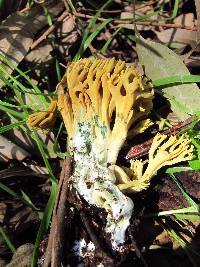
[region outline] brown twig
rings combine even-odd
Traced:
[[[69,12],[70,10],[70,8],[67,2],[67,0],[62,0],[64,4],[67,11]]]
[[[34,41],[30,48],[32,50],[36,48],[39,44],[47,38],[49,34],[50,34],[55,30],[59,23],[60,23],[69,15],[69,11],[67,10],[65,10],[57,19],[55,23],[46,30],[36,41]]]
[[[193,31],[195,31],[198,29],[195,27],[193,27],[180,24],[175,24],[159,22],[155,22],[151,21],[147,22],[140,21],[136,21],[136,25],[157,26],[169,28],[178,28],[185,29]],[[84,14],[77,12],[73,12],[73,13],[75,16],[87,19],[92,19],[93,17],[94,16]],[[129,24],[133,22],[133,19],[128,19],[126,20],[113,20],[114,23],[119,24]],[[96,20],[100,21],[104,21],[107,19],[100,17]]]
[[[101,10],[101,13],[121,13],[122,11],[122,9],[118,9],[114,10]],[[157,2],[157,0],[155,1],[151,1],[148,3],[146,3],[135,8],[135,10],[138,10],[143,8],[147,6],[147,5],[151,5]],[[98,9],[88,9],[86,10],[81,10],[84,11],[95,12],[95,13],[99,11]],[[129,10],[129,12],[133,12],[133,10]]]
[[[148,152],[150,148],[153,141],[153,138],[152,138],[141,144],[136,145],[132,147],[131,148],[128,152],[126,156],[126,159],[130,160],[131,159],[136,159],[148,154]],[[192,122],[196,119],[196,118],[195,114],[184,121],[179,123],[173,127],[161,133],[164,134],[168,136],[175,135],[176,133],[184,128],[185,128]]]
[[[50,26],[36,41],[34,41],[30,48],[32,50],[34,49],[43,41],[55,30],[59,23],[60,23],[69,15],[69,11],[67,10],[65,10],[58,18],[54,24],[55,25]],[[198,28],[179,24],[174,24],[158,22],[154,22],[148,21],[150,22],[137,21],[136,23],[137,25],[156,26],[164,27],[169,28],[178,28],[185,29],[193,31],[196,31],[197,29]],[[72,13],[77,17],[79,17],[87,19],[92,19],[93,17],[93,16],[75,12]],[[125,24],[132,23],[132,20],[114,20],[113,22],[117,24]],[[96,20],[100,21],[104,21],[107,19],[100,17]]]
[[[66,208],[67,203],[68,191],[68,182],[70,175],[71,177],[72,167],[71,158],[68,158],[64,161],[60,177],[58,188],[58,192],[56,202],[54,208],[51,228],[49,236],[48,244],[47,249],[45,255],[44,267],[48,267],[51,263],[51,267],[60,267],[61,265],[62,256],[64,240],[65,235],[66,223],[64,222],[66,218],[67,206]]]
[[[136,22],[137,25],[156,26],[170,28],[177,28],[189,30],[194,31],[198,30],[197,29],[196,27],[188,26],[181,24],[174,24],[159,22],[145,22],[140,21]]]
[[[23,13],[30,10],[30,7],[26,7],[22,9],[18,12],[20,13]]]

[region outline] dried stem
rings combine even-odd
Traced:
[[[47,38],[49,34],[51,34],[62,21],[70,14],[68,10],[65,10],[57,19],[55,23],[46,30],[36,41],[34,41],[30,48],[32,50],[36,48],[39,44]]]
[[[32,50],[34,49],[43,41],[55,30],[59,23],[60,23],[70,14],[69,11],[70,10],[65,10],[58,18],[55,23],[51,26],[35,41],[33,43],[30,48]],[[193,31],[196,31],[197,29],[198,28],[179,24],[174,24],[159,22],[155,22],[151,21],[147,22],[141,21],[137,21],[136,24],[139,25],[154,26],[156,27],[157,26],[169,28],[178,28],[185,29]],[[91,15],[84,14],[77,12],[73,12],[73,14],[77,17],[79,17],[87,19],[91,19],[94,17]],[[123,24],[132,23],[132,20],[124,20],[126,21],[120,20],[114,20],[113,22],[117,24]],[[107,19],[100,17],[96,20],[101,21],[103,21]]]
[[[61,265],[62,256],[64,241],[66,225],[67,225],[65,222],[66,218],[67,206],[66,208],[67,203],[68,191],[68,182],[70,175],[71,177],[72,167],[71,158],[68,158],[64,161],[60,177],[57,197],[53,213],[52,224],[49,236],[48,244],[45,256],[44,267],[48,267],[49,265],[52,267],[60,267]]]
[[[139,25],[153,26],[157,26],[169,28],[178,28],[185,29],[193,31],[195,31],[198,29],[195,27],[193,27],[180,24],[176,24],[168,23],[148,21],[149,22],[141,21],[136,21],[136,24]],[[92,19],[93,17],[93,16],[85,14],[84,14],[77,12],[73,12],[73,14],[77,17],[79,17],[87,19]],[[126,20],[113,20],[114,23],[119,24],[129,24],[133,22],[133,19],[128,19]],[[96,20],[100,21],[104,21],[107,19],[100,17]]]

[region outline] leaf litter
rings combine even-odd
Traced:
[[[198,65],[198,49],[192,51],[191,56],[187,54],[189,46],[194,47],[198,40],[198,33],[195,41],[196,27],[199,32],[198,1],[195,1],[197,9],[197,22],[191,24],[196,15],[194,9],[188,8],[187,4],[179,3],[179,8],[176,15],[175,5],[168,1],[149,1],[145,3],[137,2],[136,11],[138,22],[137,29],[145,39],[135,45],[137,39],[134,31],[135,27],[132,22],[124,23],[126,18],[133,19],[133,7],[130,1],[111,1],[110,5],[99,16],[91,31],[97,29],[100,24],[101,19],[112,19],[99,33],[96,38],[90,39],[83,57],[113,57],[124,60],[134,65],[138,55],[140,64],[145,66],[145,73],[153,80],[174,76],[183,76],[191,74],[179,57],[187,53],[186,62],[192,71],[196,74],[192,64]],[[29,4],[35,2],[33,6],[27,7],[26,16],[23,10],[15,14],[17,7],[9,17],[1,24],[8,27],[8,32],[3,32],[4,42],[0,41],[4,48],[4,53],[11,56],[12,63],[30,75],[32,81],[45,93],[53,92],[68,63],[72,60],[78,50],[84,29],[88,26],[89,18],[83,16],[94,16],[103,3],[90,1],[79,3],[72,1],[64,1],[53,9],[36,1],[29,1]],[[30,129],[21,128],[10,131],[2,137],[7,139],[0,142],[8,149],[7,143],[12,141],[18,152],[25,149],[26,153],[19,157],[12,157],[1,163],[0,180],[2,184],[0,202],[0,219],[8,238],[7,242],[1,237],[0,248],[1,260],[9,266],[21,266],[22,262],[28,265],[36,261],[36,254],[33,248],[38,229],[51,188],[50,179],[45,175],[49,170],[45,166],[37,149],[31,145]],[[198,250],[198,240],[197,235],[199,224],[193,219],[198,218],[198,213],[182,213],[176,216],[172,213],[166,216],[150,216],[156,212],[167,212],[186,208],[190,208],[186,199],[175,183],[161,171],[148,190],[134,195],[135,211],[133,215],[128,238],[133,238],[133,244],[125,250],[122,259],[118,255],[117,261],[123,266],[130,264],[137,266],[154,266],[170,264],[180,264],[187,267],[199,260],[194,251]],[[101,227],[106,215],[101,212],[89,209],[72,196],[67,205],[67,213],[65,251],[63,258],[64,263],[78,264],[80,260],[75,257],[70,249],[73,242],[82,238],[89,244],[93,242],[104,254],[104,258],[95,250],[91,260],[85,250],[84,266],[96,266],[104,261],[110,266],[115,266],[114,260],[115,256],[105,253],[105,243],[102,239]],[[176,119],[182,120],[198,112],[200,108],[198,104],[200,95],[198,86],[193,83],[183,84],[179,83],[156,89],[168,101]],[[66,134],[59,120],[55,125],[52,142],[59,141],[60,146],[54,147],[52,152],[51,144],[47,145],[44,133],[41,142],[47,152],[46,158],[50,163],[57,178],[63,161],[55,156],[65,154]],[[199,170],[191,170],[175,174],[184,190],[198,203],[199,199]],[[19,101],[19,94],[16,98],[8,85],[1,81],[1,85],[6,91],[0,91],[1,99],[13,104]],[[69,9],[69,16],[48,35],[48,30],[65,10],[64,5]],[[48,232],[40,246],[38,266],[42,266],[48,241]],[[32,88],[31,84],[24,80],[12,66],[6,66],[8,71],[28,88]],[[37,94],[26,98],[24,102],[29,108],[28,112],[36,108]],[[34,10],[40,10],[39,14],[40,22],[36,28],[26,27],[36,19],[33,15]],[[157,130],[155,125],[151,130],[139,138],[136,142],[148,140]],[[161,109],[166,100],[162,100],[155,104],[155,112],[162,113]],[[42,36],[46,38],[30,52],[30,46]],[[13,256],[8,242],[9,238],[17,249]],[[1,125],[5,125],[8,121],[8,117],[4,118],[6,112],[2,111]],[[171,36],[174,42],[183,46],[170,46],[173,50],[169,50],[166,46],[171,43]],[[182,250],[182,240],[186,240],[187,257]],[[100,50],[108,39],[113,37],[105,50]],[[12,27],[16,27],[18,34],[11,34]],[[22,49],[15,44],[19,39]],[[24,34],[23,27],[28,30],[28,34]],[[32,105],[28,103],[27,98],[31,99]],[[10,38],[14,38],[14,42],[9,42]],[[174,19],[166,20],[174,15]],[[181,28],[173,28],[181,24]],[[167,113],[171,112],[167,105]],[[13,114],[15,123],[17,117]],[[116,29],[120,29],[112,36]],[[194,218],[188,220],[190,215]],[[101,240],[96,240],[99,235]],[[61,199],[60,205],[64,204]],[[160,40],[164,45],[159,44]]]

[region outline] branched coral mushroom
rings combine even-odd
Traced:
[[[122,168],[113,165],[117,179],[118,186],[121,191],[126,192],[135,192],[140,191],[148,187],[153,176],[155,176],[159,169],[165,166],[171,165],[182,162],[182,161],[191,160],[193,156],[192,151],[193,153],[193,146],[190,145],[190,140],[183,135],[178,138],[175,136],[171,136],[167,141],[167,135],[163,135],[158,133],[154,138],[151,147],[149,151],[149,157],[148,164],[144,172],[144,165],[148,162],[143,162],[139,160],[135,160],[131,161],[131,166],[129,170],[129,176]]]
[[[158,147],[166,137],[157,136],[157,142],[153,144],[149,156],[149,164],[143,175],[143,163],[139,161],[132,162],[130,170],[126,171],[115,165],[119,152],[125,141],[128,135],[133,136],[144,131],[151,124],[148,119],[144,119],[152,109],[153,90],[150,82],[144,77],[139,74],[134,67],[126,67],[125,62],[113,60],[98,60],[82,59],[69,66],[66,73],[57,88],[58,93],[58,97],[53,100],[48,110],[31,115],[29,119],[29,124],[33,127],[47,128],[51,126],[56,114],[57,110],[61,113],[64,122],[68,133],[68,148],[73,154],[75,163],[74,172],[71,178],[71,186],[76,189],[77,194],[83,198],[90,204],[94,205],[107,211],[107,221],[104,231],[110,234],[113,248],[117,249],[119,245],[125,241],[125,232],[128,226],[133,209],[133,203],[131,199],[123,194],[123,191],[140,191],[148,186],[151,176],[162,166],[188,159],[191,151],[186,153],[188,146],[188,141],[184,140],[180,141],[169,139],[166,144],[163,144],[160,149]],[[176,142],[184,142],[186,143],[180,147]],[[153,155],[156,149],[159,150],[155,156]],[[131,177],[135,176],[135,181],[131,181]]]

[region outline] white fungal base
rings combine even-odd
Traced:
[[[125,242],[125,235],[133,210],[133,201],[122,193],[115,184],[116,179],[113,171],[107,166],[106,157],[102,157],[102,152],[106,153],[105,149],[101,149],[100,158],[97,158],[97,148],[94,141],[91,138],[89,124],[84,124],[80,126],[82,131],[78,131],[73,140],[73,146],[75,165],[74,173],[71,179],[73,186],[82,197],[90,204],[106,210],[107,214],[107,220],[105,229],[105,232],[110,234],[112,246],[114,250],[119,250],[119,246]]]
[[[92,258],[94,257],[95,247],[95,246],[91,241],[87,244],[84,238],[82,238],[82,239],[78,241],[78,240],[75,241],[72,250],[73,251],[75,256],[81,257],[83,258],[87,257]]]

